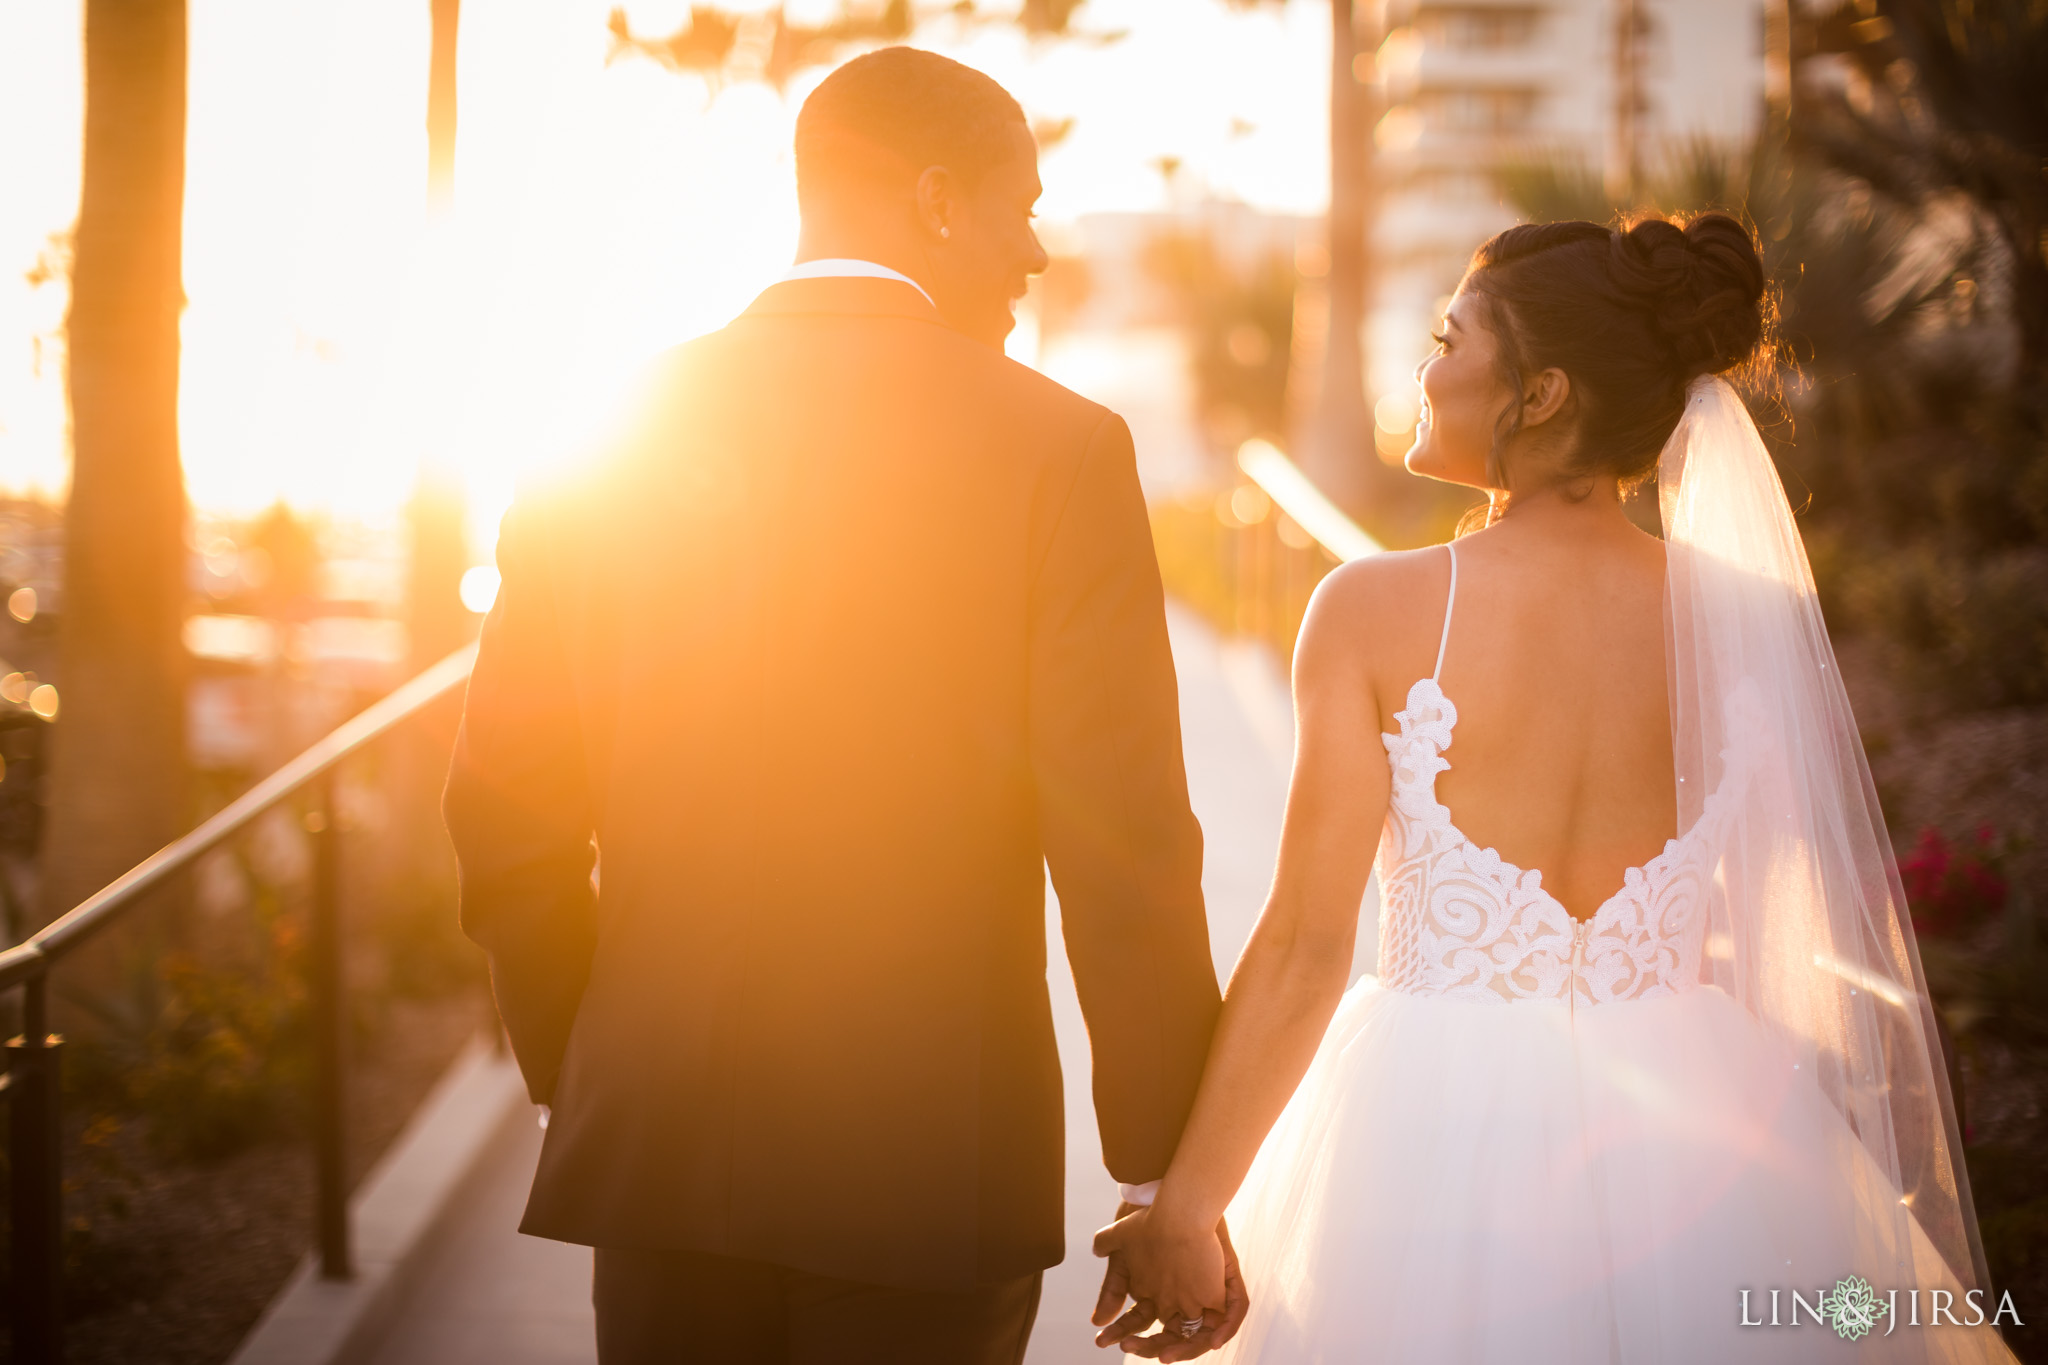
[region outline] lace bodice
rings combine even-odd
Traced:
[[[1379,966],[1384,988],[1495,1003],[1535,1000],[1596,1004],[1666,995],[1697,985],[1720,812],[1726,805],[1727,776],[1694,826],[1645,865],[1627,870],[1623,886],[1586,921],[1578,921],[1541,884],[1541,872],[1521,869],[1466,837],[1436,797],[1436,776],[1451,766],[1441,753],[1450,746],[1458,712],[1438,683],[1444,652],[1441,644],[1435,674],[1412,684],[1395,734],[1383,734],[1391,769],[1391,799],[1376,862],[1380,883]],[[1446,612],[1445,643],[1456,589],[1455,550]]]

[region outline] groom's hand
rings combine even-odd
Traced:
[[[1129,1289],[1129,1275],[1127,1262],[1121,1254],[1113,1254],[1108,1258],[1105,1276],[1091,1320],[1096,1327],[1105,1327],[1114,1322],[1122,1311]],[[1138,1210],[1140,1206],[1120,1201],[1113,1221],[1120,1221]]]

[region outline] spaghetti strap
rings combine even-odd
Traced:
[[[1450,579],[1438,656],[1431,678],[1433,682],[1440,682],[1440,676],[1449,634],[1457,586],[1457,563],[1454,543],[1447,543],[1445,547],[1450,554]]]

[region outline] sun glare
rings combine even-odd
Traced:
[[[574,450],[654,352],[725,323],[789,263],[797,237],[790,134],[796,108],[823,71],[807,72],[784,93],[750,80],[722,86],[609,51],[608,0],[468,0],[460,16],[457,190],[452,214],[428,214],[424,114],[429,9],[422,1],[192,0],[181,430],[189,495],[205,513],[246,515],[278,499],[373,524],[392,524],[424,466],[458,478],[471,499],[473,539],[485,549],[521,471]],[[1316,211],[1324,179],[1319,0],[1252,12],[1214,0],[1090,0],[1081,18],[1120,41],[1031,44],[1009,25],[967,26],[943,15],[921,26],[916,41],[985,68],[1015,91],[1032,115],[1075,126],[1044,158],[1045,218],[1165,207],[1170,190],[1153,166],[1174,155],[1211,191],[1282,211]],[[0,221],[0,491],[62,493],[67,455],[62,361],[63,241],[78,193],[81,16],[77,0],[0,11],[0,176],[9,188]],[[685,2],[629,5],[635,31],[667,33],[688,20]],[[1026,316],[1010,351],[1037,362],[1035,322]],[[1229,100],[1216,99],[1216,71],[1237,72]]]

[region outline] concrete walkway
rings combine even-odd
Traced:
[[[419,1275],[382,1346],[370,1359],[384,1365],[578,1365],[593,1361],[588,1249],[522,1237],[514,1231],[540,1144],[538,1127],[524,1115],[503,1130]],[[1227,976],[1264,900],[1277,850],[1292,743],[1292,714],[1283,680],[1266,652],[1255,646],[1224,641],[1192,615],[1175,607],[1169,620],[1178,671],[1191,801],[1206,833],[1204,883],[1219,979]],[[1075,1365],[1112,1359],[1093,1347],[1087,1318],[1100,1278],[1100,1265],[1088,1252],[1093,1231],[1113,1215],[1116,1189],[1100,1164],[1084,1026],[1063,952],[1056,910],[1048,918],[1050,987],[1067,1092],[1067,1261],[1048,1272],[1028,1365]],[[1354,969],[1369,966],[1373,926],[1361,926],[1361,959]]]

